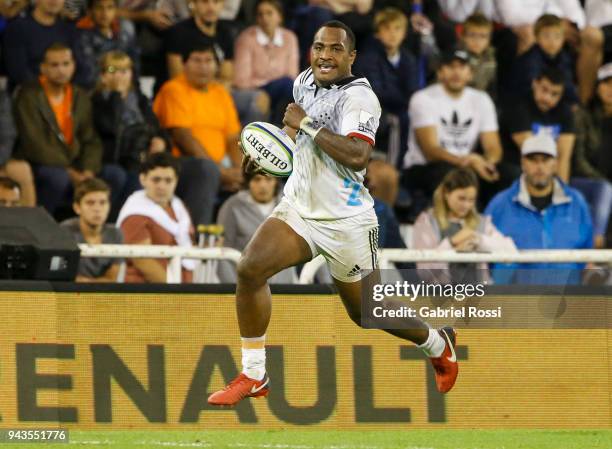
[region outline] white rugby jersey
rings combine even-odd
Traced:
[[[313,139],[299,130],[296,137],[296,148],[293,161],[293,171],[284,188],[284,195],[303,218],[327,220],[345,218],[357,215],[373,207],[373,199],[363,184],[366,170],[355,171],[337,162],[316,145]],[[322,126],[337,134],[358,137],[374,145],[381,112],[380,104],[367,79],[351,77],[325,88],[316,86],[311,67],[297,77],[294,83],[293,94],[295,102],[304,109],[307,115],[312,118],[317,126]]]

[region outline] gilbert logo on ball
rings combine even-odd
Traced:
[[[243,128],[240,136],[240,140],[243,152],[252,158],[259,166],[263,171],[270,175],[280,177],[285,177],[291,174],[293,166],[293,154],[295,147],[295,143],[285,132],[274,125],[264,122],[252,122]]]

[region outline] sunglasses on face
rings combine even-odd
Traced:
[[[113,66],[109,66],[105,68],[105,72],[110,73],[118,73],[125,74],[131,71],[131,67],[121,67]]]

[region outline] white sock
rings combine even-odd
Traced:
[[[432,358],[440,357],[444,351],[446,344],[445,340],[442,338],[437,330],[430,328],[429,333],[428,339],[422,344],[416,346],[420,349],[429,357]]]
[[[242,372],[248,377],[252,379],[259,380],[263,379],[266,371],[265,366],[266,356],[265,351],[265,347],[255,349],[242,347]],[[261,337],[251,338],[242,338],[243,346],[247,343],[265,342],[265,335]]]

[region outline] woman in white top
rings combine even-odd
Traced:
[[[432,208],[420,214],[415,223],[413,233],[413,249],[424,249],[453,250],[464,252],[516,251],[516,248],[512,239],[501,234],[495,227],[489,217],[480,215],[476,209],[478,190],[478,178],[471,169],[459,168],[449,172],[435,191]],[[432,270],[427,277],[432,277],[439,281],[452,282],[481,282],[488,279],[487,264],[453,263],[429,263],[418,263],[419,274],[424,274],[421,269]]]

